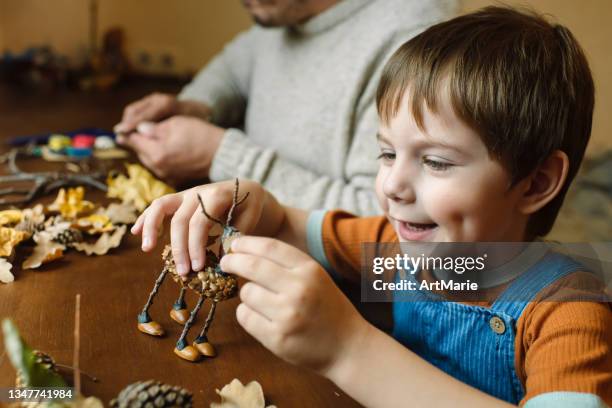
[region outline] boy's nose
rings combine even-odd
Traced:
[[[406,169],[402,169],[399,165],[394,167],[384,180],[383,189],[384,194],[390,199],[396,201],[408,203],[414,202],[416,199],[416,195],[411,182],[411,178]]]

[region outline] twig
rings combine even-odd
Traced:
[[[74,385],[75,391],[77,396],[81,395],[80,371],[79,366],[80,337],[80,294],[76,294],[75,316],[74,339],[73,370],[74,368]]]
[[[224,223],[208,214],[203,203],[201,196],[198,193],[197,195],[198,199],[200,203],[202,210],[202,211],[206,217],[212,221],[217,223],[221,225],[222,226],[224,226]]]

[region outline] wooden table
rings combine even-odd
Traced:
[[[73,348],[73,320],[76,294],[81,294],[81,369],[91,373],[101,380],[96,384],[83,377],[83,394],[99,396],[106,403],[128,384],[141,380],[154,379],[187,388],[194,394],[195,406],[207,407],[210,402],[219,400],[214,391],[235,378],[245,383],[255,379],[261,383],[269,403],[282,407],[329,407],[358,406],[355,402],[327,380],[283,362],[265,349],[239,326],[235,317],[236,299],[220,304],[209,336],[219,352],[218,357],[195,363],[186,362],[174,355],[173,348],[181,329],[167,314],[178,293],[178,286],[168,278],[151,309],[151,315],[167,329],[167,337],[159,339],[142,334],[136,328],[136,317],[143,305],[161,266],[160,247],[152,254],[140,252],[139,239],[130,235],[125,237],[121,247],[104,256],[94,257],[71,251],[63,259],[34,270],[22,271],[16,266],[16,281],[8,285],[0,284],[0,318],[10,317],[17,325],[26,341],[33,347],[49,353],[60,363],[71,364]],[[140,84],[107,94],[85,94],[74,92],[55,94],[32,95],[0,89],[0,136],[6,137],[18,134],[43,133],[47,131],[92,126],[109,128],[117,121],[123,104],[160,87],[153,84]],[[0,387],[13,386],[15,372],[3,352],[4,345],[0,339]],[[205,305],[190,335],[191,341],[201,326],[208,310]],[[102,200],[102,193],[88,192],[87,197],[94,201]],[[187,298],[190,307],[195,306],[195,297],[190,293]],[[179,85],[166,85],[166,91],[175,91]]]

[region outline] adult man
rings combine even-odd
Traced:
[[[155,94],[128,106],[116,130],[127,135],[119,140],[134,149],[143,163],[160,176],[177,181],[208,176],[213,182],[238,176],[259,181],[286,204],[302,208],[343,208],[363,215],[380,212],[372,187],[376,170],[376,133],[378,125],[374,99],[380,71],[389,55],[402,43],[429,25],[452,15],[455,0],[420,1],[413,0],[242,0],[258,24],[235,39],[197,75],[178,97]],[[131,133],[144,120],[163,120],[155,126]]]

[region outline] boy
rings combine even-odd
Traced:
[[[359,280],[361,242],[529,242],[549,232],[569,186],[578,169],[590,135],[594,89],[588,65],[580,47],[566,27],[551,25],[539,16],[493,6],[437,25],[404,44],[386,64],[378,91],[380,165],[375,188],[385,217],[358,218],[344,212],[306,212],[282,206],[255,182],[241,181],[241,193],[251,192],[235,224],[244,233],[276,238],[245,236],[232,243],[232,253],[222,259],[221,268],[250,280],[241,288],[237,318],[240,324],[266,347],[284,359],[320,372],[365,406],[505,406],[521,404],[530,407],[602,407],[612,403],[612,314],[606,303],[535,301],[549,284],[581,273],[580,266],[563,257],[545,257],[534,270],[545,271],[546,280],[534,279],[530,271],[507,284],[497,300],[520,290],[525,302],[490,302],[483,304],[451,302],[395,302],[393,339],[366,321],[334,284],[332,277],[341,285]],[[232,202],[233,182],[204,186],[161,198],[152,204],[133,226],[133,233],[142,234],[144,251],[153,248],[163,216],[173,214],[171,232],[174,259],[181,274],[203,267],[203,245],[211,224],[198,208],[198,193],[209,213],[220,218]]]

